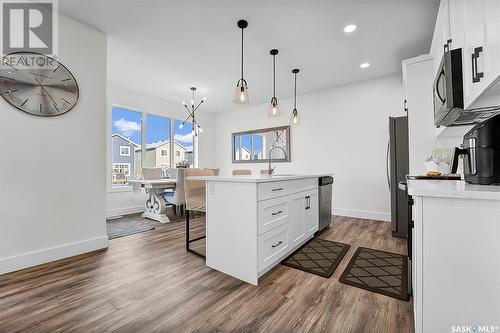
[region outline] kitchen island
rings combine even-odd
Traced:
[[[408,194],[412,196],[414,203],[412,216],[414,221],[413,236],[413,250],[412,271],[415,324],[415,332],[446,332],[453,331],[453,327],[470,327],[477,325],[477,330],[487,332],[481,327],[500,327],[500,186],[471,185],[462,181],[438,180],[408,180]]]
[[[206,221],[206,262],[207,266],[257,286],[259,277],[266,273],[314,236],[318,228],[318,178],[326,175],[264,175],[260,176],[211,176],[189,177],[188,179],[206,180],[207,184],[206,189],[207,206]]]

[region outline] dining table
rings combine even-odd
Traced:
[[[140,179],[136,180],[129,180],[128,182],[132,185],[135,192],[141,191],[143,187],[146,193],[145,210],[142,217],[154,220],[163,223],[168,223],[171,221],[165,213],[167,204],[162,194],[168,189],[175,189],[176,185],[176,178],[163,178],[161,179],[150,179],[144,180]]]

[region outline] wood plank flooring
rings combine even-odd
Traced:
[[[203,259],[184,251],[184,225],[182,220],[165,225],[158,224],[155,230],[131,236],[111,240],[108,250],[81,255],[17,272],[0,276],[0,332],[225,332],[413,332],[413,315],[411,302],[405,302],[339,283],[338,279],[357,247],[362,246],[406,254],[406,240],[391,237],[390,223],[334,216],[332,227],[319,237],[350,244],[351,248],[331,278],[327,279],[280,265],[260,280],[258,288],[206,267]],[[194,237],[203,232],[204,217],[198,215],[193,222]],[[205,247],[202,240],[198,247]]]

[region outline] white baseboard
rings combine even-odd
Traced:
[[[391,221],[391,214],[389,213],[380,212],[364,211],[354,210],[348,209],[334,208],[333,213],[335,215],[366,219],[384,221]]]
[[[45,263],[93,251],[106,248],[108,247],[108,236],[106,235],[100,237],[62,245],[37,251],[29,252],[24,254],[3,258],[0,259],[0,275]]]
[[[122,207],[124,208],[111,209],[107,210],[106,215],[107,218],[136,213],[141,213],[145,211],[144,205],[138,205],[140,206]]]

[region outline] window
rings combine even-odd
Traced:
[[[120,156],[130,156],[130,147],[128,146],[120,146]]]
[[[240,146],[241,146],[240,153],[240,159],[243,160],[250,160],[252,155],[252,138],[251,134],[241,135],[241,139]]]
[[[174,160],[174,165],[187,161],[190,167],[193,167],[193,138],[192,129],[193,131],[192,123],[186,121],[184,124],[181,120],[175,119],[174,124],[174,149],[175,153]]]
[[[112,187],[128,186],[128,179],[136,179],[141,177],[141,158],[140,154],[141,132],[141,123],[142,117],[141,113],[118,107],[112,107],[112,156],[111,160],[112,166]]]
[[[170,144],[170,118],[150,114],[146,114],[146,148],[144,164],[147,167],[162,167],[166,168],[170,167],[170,160],[169,156]]]
[[[113,185],[127,185],[129,177],[130,177],[130,172],[131,164],[129,163],[113,163],[112,175],[112,179]]]
[[[130,186],[129,179],[142,179],[142,167],[162,167],[166,173],[166,169],[179,164],[187,164],[191,167],[194,167],[192,123],[170,118],[132,110],[124,107],[113,106],[111,119],[112,133],[112,152],[111,161],[112,187]]]
[[[252,155],[252,159],[254,160],[258,160],[266,158],[268,158],[263,156],[263,144],[265,141],[265,137],[264,139],[263,135],[257,134],[252,134],[252,150],[253,148]]]

